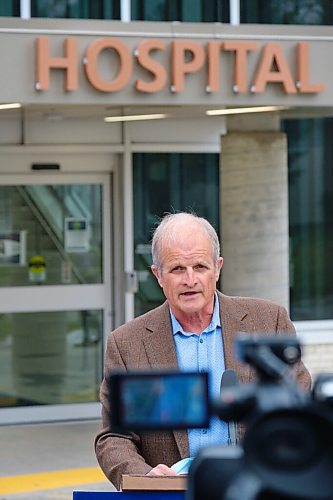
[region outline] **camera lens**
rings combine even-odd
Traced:
[[[245,439],[244,443],[244,447],[248,453],[252,456],[256,463],[282,471],[288,471],[298,469],[303,469],[310,466],[321,457],[328,445],[327,438],[330,434],[330,430],[326,421],[321,419],[320,416],[308,413],[301,413],[296,410],[285,411],[271,413],[258,420],[255,426],[249,432],[249,439]]]

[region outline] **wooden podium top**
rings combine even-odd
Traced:
[[[160,491],[164,490],[171,491],[182,491],[186,490],[187,480],[187,475],[163,476],[146,476],[130,474],[131,475],[122,475],[122,491]]]

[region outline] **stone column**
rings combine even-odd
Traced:
[[[287,144],[285,134],[275,131],[249,131],[232,131],[221,138],[221,218],[222,252],[224,259],[224,266],[222,272],[222,289],[225,294],[261,297],[272,300],[289,308],[288,200],[287,155]]]

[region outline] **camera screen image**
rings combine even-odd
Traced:
[[[208,397],[208,373],[186,372],[169,372],[136,372],[111,374],[109,379],[111,388],[112,400],[111,424],[118,429],[139,430],[176,429],[209,427]]]

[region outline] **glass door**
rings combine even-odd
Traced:
[[[99,415],[98,402],[98,393],[102,375],[103,345],[104,333],[111,330],[111,289],[110,220],[111,204],[109,175],[38,175],[36,176],[1,176],[0,193],[0,423],[76,418],[89,418]]]

